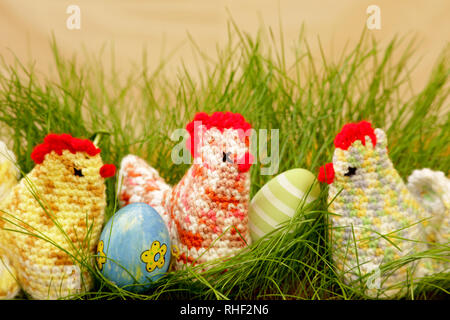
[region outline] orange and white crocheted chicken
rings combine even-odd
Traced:
[[[129,155],[122,160],[119,176],[118,198],[121,206],[136,202],[144,202],[156,209],[166,222],[171,236],[172,243],[179,250],[174,263],[175,268],[180,268],[186,264],[195,265],[232,256],[250,243],[248,224],[248,211],[250,180],[249,172],[253,159],[249,151],[249,138],[246,134],[251,127],[241,114],[216,112],[211,115],[199,112],[186,128],[190,135],[187,144],[195,161],[178,184],[172,187],[165,183],[156,170],[137,156]]]
[[[115,167],[111,165],[103,165],[99,150],[91,141],[75,138],[67,134],[48,134],[43,143],[35,147],[31,156],[36,165],[19,183],[13,156],[7,160],[3,159],[2,165],[6,167],[1,176],[2,186],[6,178],[10,186],[14,176],[17,183],[0,202],[0,298],[13,298],[22,289],[34,299],[56,299],[83,292],[90,289],[92,282],[89,270],[104,220],[104,210],[106,205],[105,186],[104,179],[115,174]]]

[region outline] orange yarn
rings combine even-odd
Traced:
[[[119,196],[121,206],[134,202],[145,202],[152,206],[161,214],[167,225],[172,239],[172,245],[176,245],[181,250],[175,261],[175,267],[180,268],[186,264],[201,263],[216,259],[228,259],[250,243],[247,212],[249,199],[250,179],[248,170],[250,163],[240,164],[233,159],[251,159],[247,136],[245,140],[238,129],[250,127],[241,116],[215,114],[209,118],[205,113],[195,118],[202,121],[200,126],[196,123],[195,131],[203,145],[195,145],[194,163],[178,184],[171,188],[159,177],[157,171],[140,158],[130,155],[123,159],[119,176],[123,181]],[[190,132],[194,133],[194,122],[188,125]],[[229,120],[222,123],[219,119],[233,119],[237,122]],[[220,127],[213,126],[220,123]]]

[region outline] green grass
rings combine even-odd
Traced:
[[[333,62],[323,53],[315,58],[302,30],[294,47],[288,48],[284,45],[282,28],[275,37],[273,30],[262,28],[258,36],[248,36],[231,21],[229,25],[229,40],[217,48],[217,60],[206,57],[192,39],[191,45],[198,58],[198,74],[192,75],[182,63],[175,77],[164,72],[168,59],[151,72],[145,59],[126,78],[117,74],[116,65],[103,65],[104,53],[90,57],[92,63],[80,65],[75,58],[63,58],[55,42],[51,43],[54,52],[56,80],[45,79],[31,67],[18,61],[12,65],[2,64],[7,71],[0,79],[0,120],[2,137],[8,137],[23,172],[28,172],[35,166],[30,157],[31,150],[50,132],[66,132],[78,137],[90,138],[98,131],[109,132],[100,142],[104,162],[119,165],[121,158],[129,153],[137,154],[152,164],[170,184],[177,183],[189,165],[175,165],[168,161],[172,149],[178,142],[168,138],[174,129],[183,128],[199,110],[209,112],[228,110],[242,113],[255,129],[279,129],[280,157],[279,172],[298,167],[317,172],[319,166],[331,161],[334,137],[345,123],[365,119],[388,132],[390,158],[402,177],[406,178],[414,169],[427,167],[449,173],[450,166],[449,69],[450,47],[446,47],[437,61],[424,88],[417,93],[411,92],[411,64],[417,63],[414,51],[420,44],[410,37],[392,39],[389,43],[381,44],[364,33],[356,46],[346,50]],[[207,272],[200,273],[197,267],[171,273],[158,281],[146,295],[133,294],[114,286],[92,268],[97,283],[93,291],[73,298],[96,299],[126,298],[138,299],[364,299],[359,286],[347,286],[338,279],[334,273],[327,244],[327,190],[323,186],[320,198],[308,206],[299,208],[295,217],[288,223],[227,262],[213,265]],[[417,287],[408,289],[407,299],[433,299],[447,297],[450,286],[450,276],[441,274],[421,280]],[[116,210],[115,179],[107,179],[107,218],[111,217]],[[255,194],[272,176],[259,175],[259,163],[251,171],[251,196]],[[435,259],[448,259],[449,246],[445,245],[440,249],[423,253]],[[296,58],[293,64],[287,64],[286,50],[293,50]],[[407,257],[396,264],[383,267],[389,270],[418,257]]]

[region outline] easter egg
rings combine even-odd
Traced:
[[[284,172],[273,178],[262,187],[255,195],[252,199],[249,205],[249,227],[252,240],[256,241],[279,226],[279,224],[289,220],[293,217],[297,209],[302,202],[309,203],[317,198],[320,192],[320,188],[313,174],[306,169],[296,168]]]
[[[171,250],[169,232],[163,220],[156,210],[144,203],[133,203],[122,208],[114,214],[103,229],[97,248],[96,263],[103,276],[122,288],[137,293],[145,291],[150,287],[152,282],[163,276],[168,269],[171,257]]]

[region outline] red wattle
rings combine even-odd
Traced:
[[[320,182],[329,184],[333,183],[335,175],[335,173],[333,163],[328,163],[323,166],[321,166],[319,170],[318,179]]]
[[[249,171],[254,161],[254,157],[251,153],[247,152],[246,152],[243,157],[240,158],[237,163],[238,163],[238,170],[243,173]]]
[[[100,169],[100,174],[103,178],[107,178],[112,177],[114,176],[116,172],[116,168],[114,164],[104,164]]]

